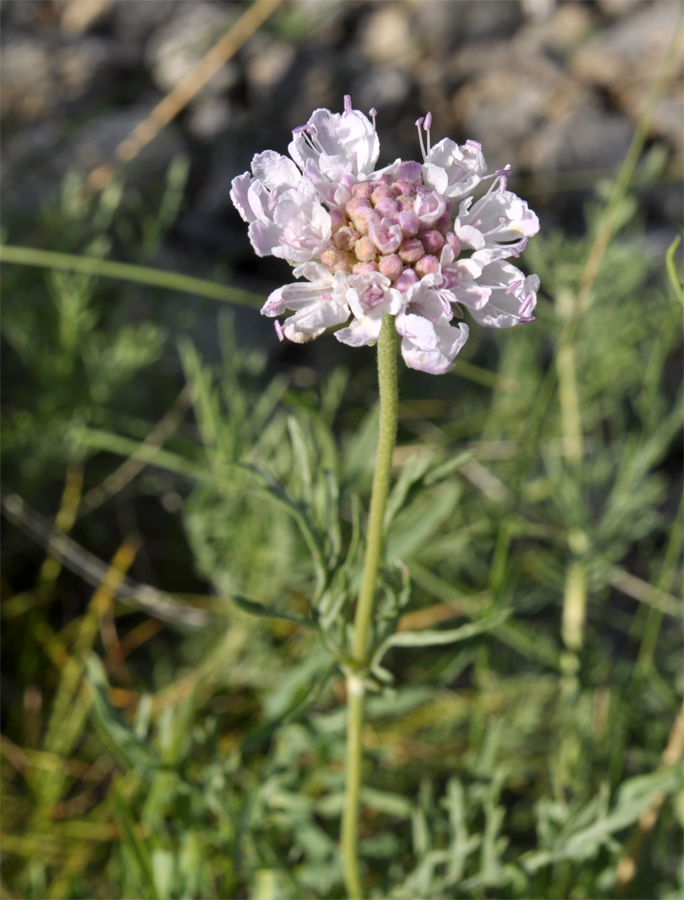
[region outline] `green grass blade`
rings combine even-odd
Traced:
[[[226,286],[207,280],[144,266],[20,246],[0,245],[0,261],[55,270],[64,270],[143,284],[196,295],[257,309],[263,304],[264,296],[252,292]]]

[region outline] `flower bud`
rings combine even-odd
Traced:
[[[357,260],[363,262],[368,262],[375,259],[377,252],[376,246],[369,236],[363,236],[357,240],[354,249]]]
[[[422,168],[419,163],[412,161],[407,161],[400,164],[395,173],[397,180],[399,181],[404,179],[411,183],[416,183],[420,181],[422,177]]]
[[[357,209],[350,214],[351,219],[357,232],[362,235],[369,234],[369,227],[371,222],[375,222],[379,223],[381,218],[370,206],[365,206]]]
[[[372,193],[374,188],[373,184],[366,182],[362,182],[354,185],[351,189],[352,198],[360,198],[369,199]]]
[[[416,185],[407,180],[397,180],[393,186],[395,194],[409,196],[413,198],[416,192]]]
[[[421,278],[426,275],[436,273],[439,269],[439,261],[436,256],[430,255],[426,255],[416,262],[414,269],[417,275]]]
[[[373,262],[361,262],[363,263],[358,263],[352,267],[352,273],[356,275],[367,275],[372,273],[378,270],[377,263]]]
[[[417,216],[410,210],[406,210],[399,213],[397,217],[397,220],[401,227],[403,234],[407,237],[412,237],[418,233],[419,227],[419,221]]]
[[[334,235],[333,240],[337,248],[344,251],[349,251],[353,249],[354,245],[359,238],[359,234],[356,230],[349,226],[345,226],[338,229]]]
[[[381,216],[390,218],[395,220],[400,209],[398,204],[394,199],[386,198],[378,201],[375,206],[375,211]]]
[[[451,218],[448,212],[445,212],[434,224],[433,228],[442,234],[442,235],[446,235],[449,231],[452,225]]]
[[[429,230],[419,235],[426,253],[437,255],[444,245],[446,240],[443,234],[442,234],[437,230]]]
[[[381,184],[373,190],[370,200],[375,207],[380,201],[388,200],[393,198],[393,193],[392,188],[388,185]]]
[[[392,221],[388,218],[384,218],[379,221],[369,221],[369,234],[376,247],[384,254],[392,254],[398,249],[402,241],[403,236],[400,226]]]
[[[351,217],[361,208],[371,208],[370,201],[366,198],[358,196],[353,196],[351,200],[347,203],[346,210],[348,216]]]
[[[410,265],[415,263],[425,254],[425,250],[421,241],[417,238],[410,238],[404,240],[398,250],[398,255],[403,262]]]
[[[382,257],[381,257],[378,264],[379,271],[393,282],[401,275],[404,270],[404,265],[399,256],[394,254]]]
[[[334,208],[330,210],[331,226],[333,231],[343,226],[346,217],[340,209]]]

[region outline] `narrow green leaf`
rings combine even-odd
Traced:
[[[324,472],[325,504],[325,517],[327,528],[327,535],[330,542],[330,568],[334,567],[337,563],[342,550],[342,537],[340,525],[340,512],[339,505],[340,495],[338,478],[335,472],[328,468]]]
[[[418,496],[403,510],[387,540],[386,558],[390,560],[398,558],[408,562],[414,555],[418,555],[422,549],[428,545],[431,538],[452,514],[461,495],[461,486],[455,483],[445,483],[438,488],[434,495],[424,493]]]
[[[425,485],[431,485],[443,481],[468,462],[477,457],[477,451],[473,450],[469,450],[461,453],[439,465],[433,471],[428,473],[425,478]]]
[[[259,617],[279,619],[290,621],[305,628],[311,628],[312,624],[311,620],[292,612],[273,608],[239,595],[231,595],[230,599],[241,609],[248,614]]]
[[[294,416],[287,416],[287,426],[292,446],[294,466],[299,475],[302,496],[306,504],[311,505],[313,480],[312,471],[312,462],[309,449],[309,443],[304,434],[301,426]]]
[[[670,795],[681,789],[684,778],[680,765],[675,765],[625,782],[618,794],[616,806],[608,815],[601,816],[593,823],[569,836],[553,850],[532,854],[522,861],[529,872],[533,872],[545,865],[563,859],[581,860],[593,857],[612,835],[632,825],[647,808],[661,795]]]
[[[434,452],[412,455],[402,467],[400,474],[388,497],[384,520],[384,530],[388,530],[392,522],[405,503],[411,488],[425,476],[434,458]]]
[[[85,659],[85,684],[90,694],[90,713],[96,728],[105,744],[119,761],[128,769],[136,769],[149,776],[155,770],[161,769],[161,762],[147,743],[143,742],[107,700],[106,693],[109,686],[101,660],[92,652]]]
[[[420,647],[442,645],[459,642],[489,631],[502,624],[512,614],[512,610],[502,610],[483,619],[457,628],[443,631],[430,630],[410,632],[400,632],[393,635],[384,642],[373,656],[373,665],[378,664],[386,652],[393,646],[410,647]]]
[[[665,257],[666,263],[666,268],[669,280],[676,296],[681,303],[684,304],[684,284],[677,269],[675,257],[678,247],[681,241],[681,235],[678,235],[669,247]]]
[[[123,829],[122,841],[128,847],[133,857],[139,865],[143,880],[146,884],[151,896],[155,900],[159,897],[154,876],[154,868],[152,858],[146,843],[136,834],[136,824],[131,812],[121,795],[118,784],[115,784],[111,792],[112,802],[118,819]]]
[[[77,441],[88,448],[99,450],[134,459],[139,459],[150,465],[176,473],[198,481],[211,481],[211,473],[199,464],[170,451],[153,447],[137,441],[100,429],[82,427],[74,429],[72,433]]]
[[[74,255],[20,246],[2,245],[0,249],[0,258],[3,262],[59,270],[76,271],[88,274],[149,285],[256,308],[263,304],[263,296],[210,281],[150,267],[122,263],[85,256]]]

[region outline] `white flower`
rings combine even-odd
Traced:
[[[309,262],[295,268],[293,274],[298,278],[302,277],[309,280],[284,286],[271,293],[262,309],[262,314],[272,317],[281,315],[284,310],[292,310],[296,313],[288,318],[283,328],[276,320],[276,329],[281,340],[283,336],[297,343],[303,343],[319,336],[329,327],[343,323],[349,318],[349,308],[345,300],[347,289],[347,282],[343,273],[332,274],[323,266],[317,263]]]
[[[382,323],[383,313],[395,315],[401,311],[405,305],[405,298],[397,289],[392,288],[390,279],[379,272],[372,272],[367,275],[352,275],[348,277],[349,287],[346,294],[346,299],[355,318],[349,327],[336,332],[335,337],[342,342],[353,346],[372,345],[378,339]]]
[[[312,163],[324,177],[335,183],[347,174],[357,177],[371,174],[379,154],[379,143],[374,126],[363,113],[352,109],[350,97],[345,97],[345,109],[343,114],[334,114],[326,109],[317,109],[311,116],[308,123],[294,130],[293,139],[288,148],[290,154],[300,168],[304,170],[308,162]]]
[[[463,247],[479,251],[486,251],[492,259],[519,255],[526,245],[528,237],[536,234],[539,229],[539,222],[537,216],[529,208],[526,202],[513,193],[503,189],[497,190],[490,188],[486,195],[474,203],[471,196],[461,202],[454,226],[454,232],[461,242]]]
[[[462,147],[446,137],[433,147],[426,156],[426,161],[422,168],[424,182],[445,197],[457,199],[472,192],[486,174],[486,165],[480,144],[469,139]]]
[[[506,189],[507,168],[488,176],[480,144],[471,140],[460,146],[447,138],[430,146],[431,114],[417,122],[424,163],[397,160],[385,169],[375,170],[379,152],[374,110],[370,120],[345,97],[344,112],[336,115],[324,109],[315,110],[306,125],[295,129],[289,149],[292,160],[268,150],[253,157],[252,172],[234,178],[230,197],[249,227],[249,237],[258,255],[273,255],[297,264],[293,275],[301,280],[271,293],[261,313],[274,317],[293,311],[282,326],[276,319],[277,334],[299,343],[315,338],[331,326],[349,323],[335,334],[339,340],[352,346],[370,345],[378,339],[384,312],[394,316],[404,359],[409,367],[436,374],[448,371],[467,338],[468,326],[450,324],[462,303],[480,325],[502,328],[531,321],[540,279],[525,275],[504,259],[519,256],[529,237],[538,231],[538,219],[525,202]],[[485,179],[492,181],[487,191],[477,200],[472,194]]]
[[[471,314],[479,324],[490,327],[507,328],[520,323],[528,323],[535,320],[532,313],[536,305],[536,297],[539,286],[539,279],[537,275],[525,276],[519,269],[507,262],[497,260],[484,267],[480,278],[482,290],[489,292],[486,302],[480,306],[471,308]]]
[[[433,286],[434,276],[427,276],[406,292],[407,304],[405,310],[396,316],[396,330],[402,338],[401,350],[404,360],[409,367],[433,374],[443,374],[453,368],[453,360],[467,340],[469,332],[468,326],[461,322],[456,328],[450,325],[453,314],[450,308]]]

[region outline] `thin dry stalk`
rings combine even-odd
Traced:
[[[618,864],[616,878],[617,891],[619,896],[624,895],[629,885],[637,874],[639,859],[648,836],[657,823],[661,809],[665,801],[665,795],[658,795],[649,808],[643,812],[639,818],[634,831],[627,845],[627,849]],[[662,767],[667,767],[679,764],[684,756],[684,709],[676,718],[670,734],[667,746],[662,755]]]
[[[170,123],[272,14],[284,0],[255,0],[245,12],[180,82],[154,107],[148,116],[118,145],[112,161],[99,166],[88,175],[86,186],[88,193],[97,193],[106,187],[120,168],[133,159]]]

